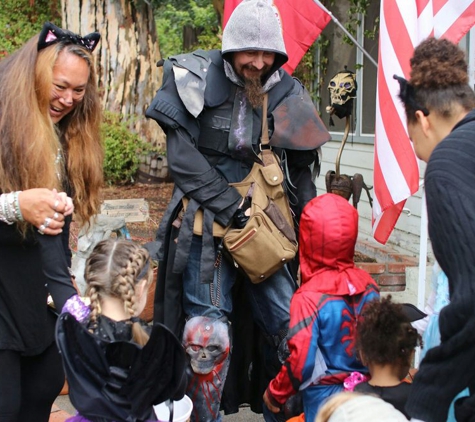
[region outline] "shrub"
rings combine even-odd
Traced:
[[[122,119],[121,115],[106,111],[104,114],[104,120],[101,129],[105,148],[104,171],[105,182],[111,185],[116,184],[120,185],[133,183],[140,163],[140,155],[153,151],[153,147],[148,144],[138,135],[129,130],[128,126],[130,120]]]
[[[61,26],[61,4],[59,0],[37,0],[33,1],[17,0],[3,0],[0,10],[0,57],[6,56],[21,47],[27,40],[40,31],[45,21],[50,21],[55,24]]]

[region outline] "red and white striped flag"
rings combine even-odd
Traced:
[[[282,23],[284,40],[289,61],[282,67],[291,75],[304,55],[331,19],[330,15],[312,0],[265,0],[270,4],[276,7]],[[223,23],[224,28],[232,12],[235,8],[242,0],[225,0]]]
[[[398,98],[399,84],[392,76],[396,74],[409,79],[410,69],[410,59],[416,46],[430,35],[440,38],[446,38],[456,43],[466,34],[475,23],[475,0],[381,0],[379,52],[375,135],[374,172],[373,236],[380,243],[386,243],[399,217],[407,198],[417,192],[419,187],[419,165],[407,133],[406,120],[403,106]]]

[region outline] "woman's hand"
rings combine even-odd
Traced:
[[[24,220],[37,227],[41,234],[54,235],[61,233],[64,225],[64,220],[65,216],[69,215],[73,212],[74,208],[72,201],[64,192],[58,193],[55,189],[51,190],[42,188],[35,188],[20,192],[18,197],[20,209]]]
[[[66,193],[64,192],[59,192],[61,193],[57,193],[57,194],[59,198],[65,205],[64,211],[62,215],[67,216],[73,213],[74,209],[72,198],[68,197]],[[54,193],[57,190],[53,190]]]

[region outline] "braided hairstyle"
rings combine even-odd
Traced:
[[[420,334],[412,326],[404,312],[402,305],[393,302],[390,294],[387,297],[372,301],[365,306],[362,317],[357,326],[356,343],[356,349],[367,367],[372,364],[387,365],[393,365],[397,368],[401,379],[408,373],[413,355],[414,350],[417,345],[422,345],[422,340]]]
[[[409,84],[414,88],[414,101],[430,111],[434,111],[444,118],[450,118],[454,110],[454,105],[458,104],[464,109],[469,111],[475,107],[475,94],[468,84],[468,67],[465,57],[465,53],[455,44],[445,39],[438,39],[431,37],[425,40],[417,46],[410,61],[411,69]],[[415,109],[405,101],[405,109],[408,123],[416,123]]]
[[[132,318],[136,315],[136,296],[135,287],[142,279],[147,279],[149,285],[152,280],[152,268],[148,251],[130,240],[118,239],[107,239],[98,243],[86,262],[85,277],[87,284],[86,295],[91,299],[90,331],[94,332],[97,327],[97,318],[101,313],[101,302],[106,297],[114,297],[122,300],[125,312]],[[132,327],[132,340],[138,344],[143,345],[148,341],[148,335],[138,321],[134,321]]]

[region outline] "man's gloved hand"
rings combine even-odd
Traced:
[[[236,228],[240,229],[244,228],[248,220],[249,220],[250,214],[251,198],[249,197],[245,197],[242,202],[240,206],[236,211],[233,216],[233,226]]]
[[[249,219],[249,216],[245,214],[245,210],[241,209],[243,208],[238,208],[234,214],[233,217],[233,226],[236,228],[240,229],[244,228],[246,224]]]

